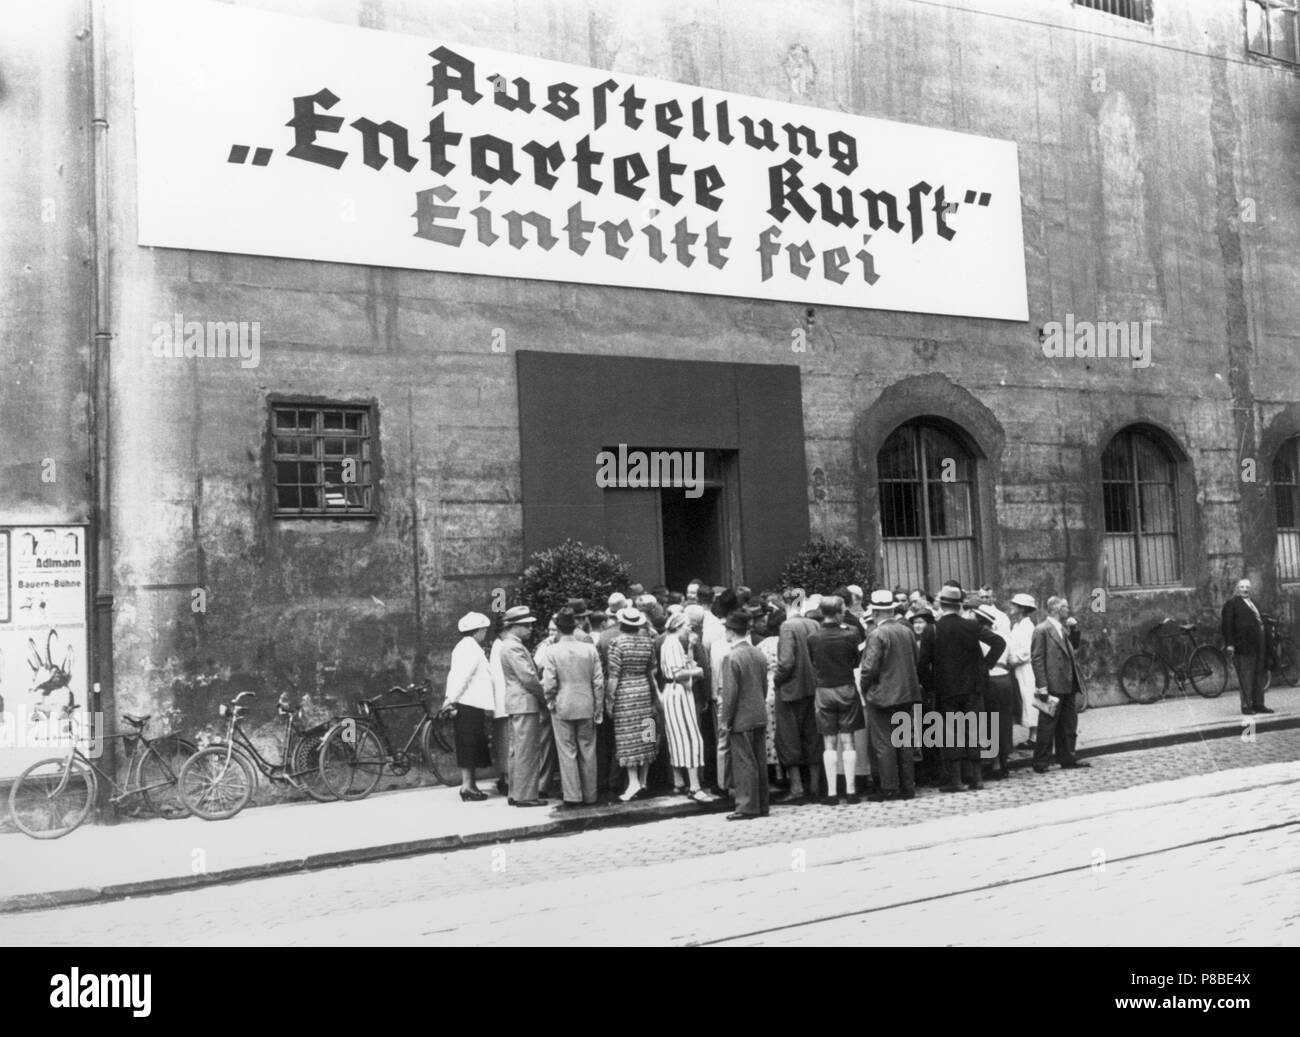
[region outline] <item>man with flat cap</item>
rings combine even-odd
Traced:
[[[766,759],[766,705],[767,663],[763,653],[752,644],[749,636],[750,620],[746,613],[736,610],[724,620],[724,634],[730,646],[722,663],[722,697],[719,718],[729,743],[735,809],[726,819],[732,821],[747,820],[768,815],[769,810],[769,792]]]
[[[504,683],[506,709],[511,718],[512,744],[509,785],[509,805],[520,807],[533,807],[547,805],[539,795],[539,782],[544,760],[552,742],[549,708],[533,656],[524,644],[536,621],[527,606],[519,605],[508,609],[503,617],[500,660]],[[543,723],[547,736],[543,738]]]

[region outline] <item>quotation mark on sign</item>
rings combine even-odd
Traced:
[[[982,207],[989,206],[991,199],[991,192],[978,192],[968,189],[965,193],[964,200],[966,204],[977,204]],[[952,208],[953,212],[956,208],[956,203],[948,203]]]
[[[247,161],[250,150],[249,146],[241,145],[232,145],[227,162],[235,164],[242,164]],[[268,164],[272,153],[270,148],[259,147],[254,150],[252,162],[253,166],[264,166]]]

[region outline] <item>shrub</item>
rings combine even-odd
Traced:
[[[842,586],[856,584],[869,593],[872,583],[872,558],[866,551],[854,545],[814,537],[787,560],[780,577],[781,588],[801,587],[809,594],[827,594]]]
[[[536,630],[544,636],[549,619],[569,598],[584,598],[590,607],[602,606],[612,592],[625,590],[631,581],[630,569],[624,561],[604,547],[587,545],[570,539],[557,547],[536,553],[529,557],[519,584],[519,597],[538,619]]]

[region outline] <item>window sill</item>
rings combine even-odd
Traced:
[[[1196,593],[1197,588],[1184,585],[1154,585],[1150,586],[1129,586],[1117,588],[1105,588],[1106,594],[1121,597],[1172,593],[1177,594],[1191,594]]]

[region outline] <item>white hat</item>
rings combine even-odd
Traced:
[[[860,599],[864,596],[863,588],[855,584],[849,584],[846,589],[853,595]]]
[[[484,629],[491,626],[491,622],[487,616],[477,612],[469,612],[458,621],[458,631],[462,633],[466,633],[480,629]]]
[[[802,614],[805,616],[820,609],[822,596],[818,594],[814,594],[803,601]]]
[[[1029,610],[1037,610],[1036,600],[1029,594],[1022,592],[1014,595],[1011,599],[1011,604],[1013,604]]]

